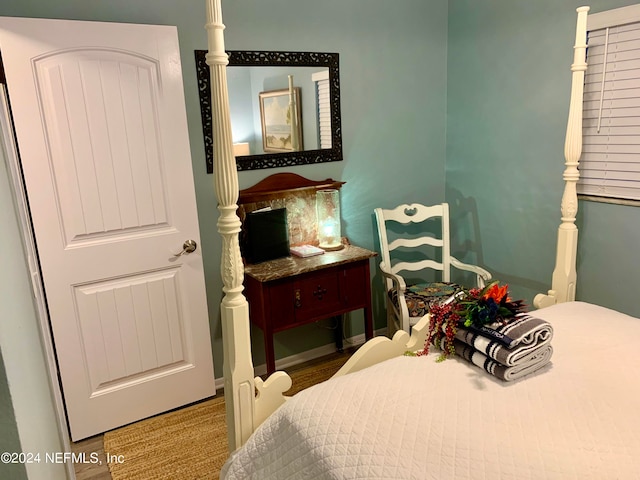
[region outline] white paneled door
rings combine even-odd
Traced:
[[[177,32],[175,27],[1,17],[0,22],[0,46],[47,300],[62,386],[72,439],[78,440],[215,394],[209,327]],[[197,247],[187,247],[191,239]]]

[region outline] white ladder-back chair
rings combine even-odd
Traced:
[[[449,207],[447,203],[429,206],[414,203],[400,205],[392,209],[375,208],[375,212],[381,252],[380,268],[385,286],[388,328],[390,336],[400,329],[409,332],[410,328],[428,313],[429,307],[434,301],[443,301],[461,289],[460,285],[451,282],[451,267],[471,272],[476,274],[476,287],[484,287],[486,281],[491,280],[491,274],[481,267],[464,263],[451,256],[450,249],[449,216]],[[430,281],[407,284],[406,278],[413,274],[420,278],[435,277]],[[390,224],[394,223],[409,226],[410,234],[405,229]],[[431,224],[431,228],[420,229]],[[408,272],[403,277],[400,272]]]

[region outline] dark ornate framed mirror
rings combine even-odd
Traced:
[[[227,78],[233,139],[238,171],[312,164],[342,160],[342,148],[339,73],[339,53],[300,52],[228,51],[229,59]],[[296,110],[301,125],[297,124],[300,138],[275,153],[268,143],[274,137],[262,134],[272,127],[267,123],[278,116],[269,112],[278,107],[276,103],[279,95],[285,105],[288,98],[287,85],[292,92],[293,81],[298,95]],[[195,50],[195,55],[206,160],[207,173],[213,173],[213,152],[211,98],[209,68],[205,60],[206,50]],[[290,123],[288,109],[284,104],[280,109],[282,123]],[[271,103],[263,104],[265,98]]]

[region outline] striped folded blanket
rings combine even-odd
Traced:
[[[486,356],[507,367],[530,363],[531,358],[535,358],[539,349],[549,344],[553,336],[553,327],[548,322],[531,316],[527,314],[518,314],[515,319],[506,325],[496,324],[479,328],[459,326],[455,338],[477,350]]]
[[[508,367],[493,360],[472,347],[458,340],[454,340],[454,346],[456,355],[483,369],[488,373],[504,381],[513,381],[538,370],[549,363],[553,352],[552,346],[548,344],[537,349],[534,355],[530,356],[527,362],[523,362],[515,366]]]

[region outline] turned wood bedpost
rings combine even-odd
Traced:
[[[587,15],[589,7],[578,7],[575,45],[574,50],[574,60],[571,66],[572,74],[572,86],[564,152],[565,158],[565,170],[563,175],[565,186],[561,206],[561,225],[559,226],[555,267],[552,278],[552,287],[547,294],[537,294],[534,300],[534,305],[539,308],[562,302],[575,300],[576,276],[576,266],[578,230],[575,224],[578,207],[578,200],[576,186],[579,179],[578,165],[582,150],[582,125],[584,78],[587,67],[586,54]]]
[[[214,181],[220,215],[217,225],[222,238],[221,270],[224,295],[221,304],[221,316],[224,351],[223,372],[229,448],[231,452],[242,445],[252,433],[254,424],[254,373],[251,355],[248,304],[242,292],[244,271],[238,239],[241,223],[236,213],[239,188],[236,164],[232,151],[232,139],[227,87],[226,68],[229,56],[225,53],[221,7],[221,0],[207,0],[207,22],[208,50],[206,61],[210,68],[213,127],[214,165]]]
[[[211,104],[214,154],[214,181],[220,215],[217,225],[222,238],[221,269],[224,295],[221,304],[221,318],[224,355],[223,359],[224,391],[229,448],[231,452],[243,445],[258,425],[287,400],[283,393],[291,387],[291,378],[284,372],[275,372],[264,382],[259,377],[255,378],[251,352],[249,312],[248,303],[243,293],[244,268],[239,247],[239,236],[241,221],[237,215],[239,188],[236,162],[232,150],[232,138],[226,70],[228,56],[225,51],[221,5],[221,0],[206,0],[208,49],[206,61],[210,68]]]

